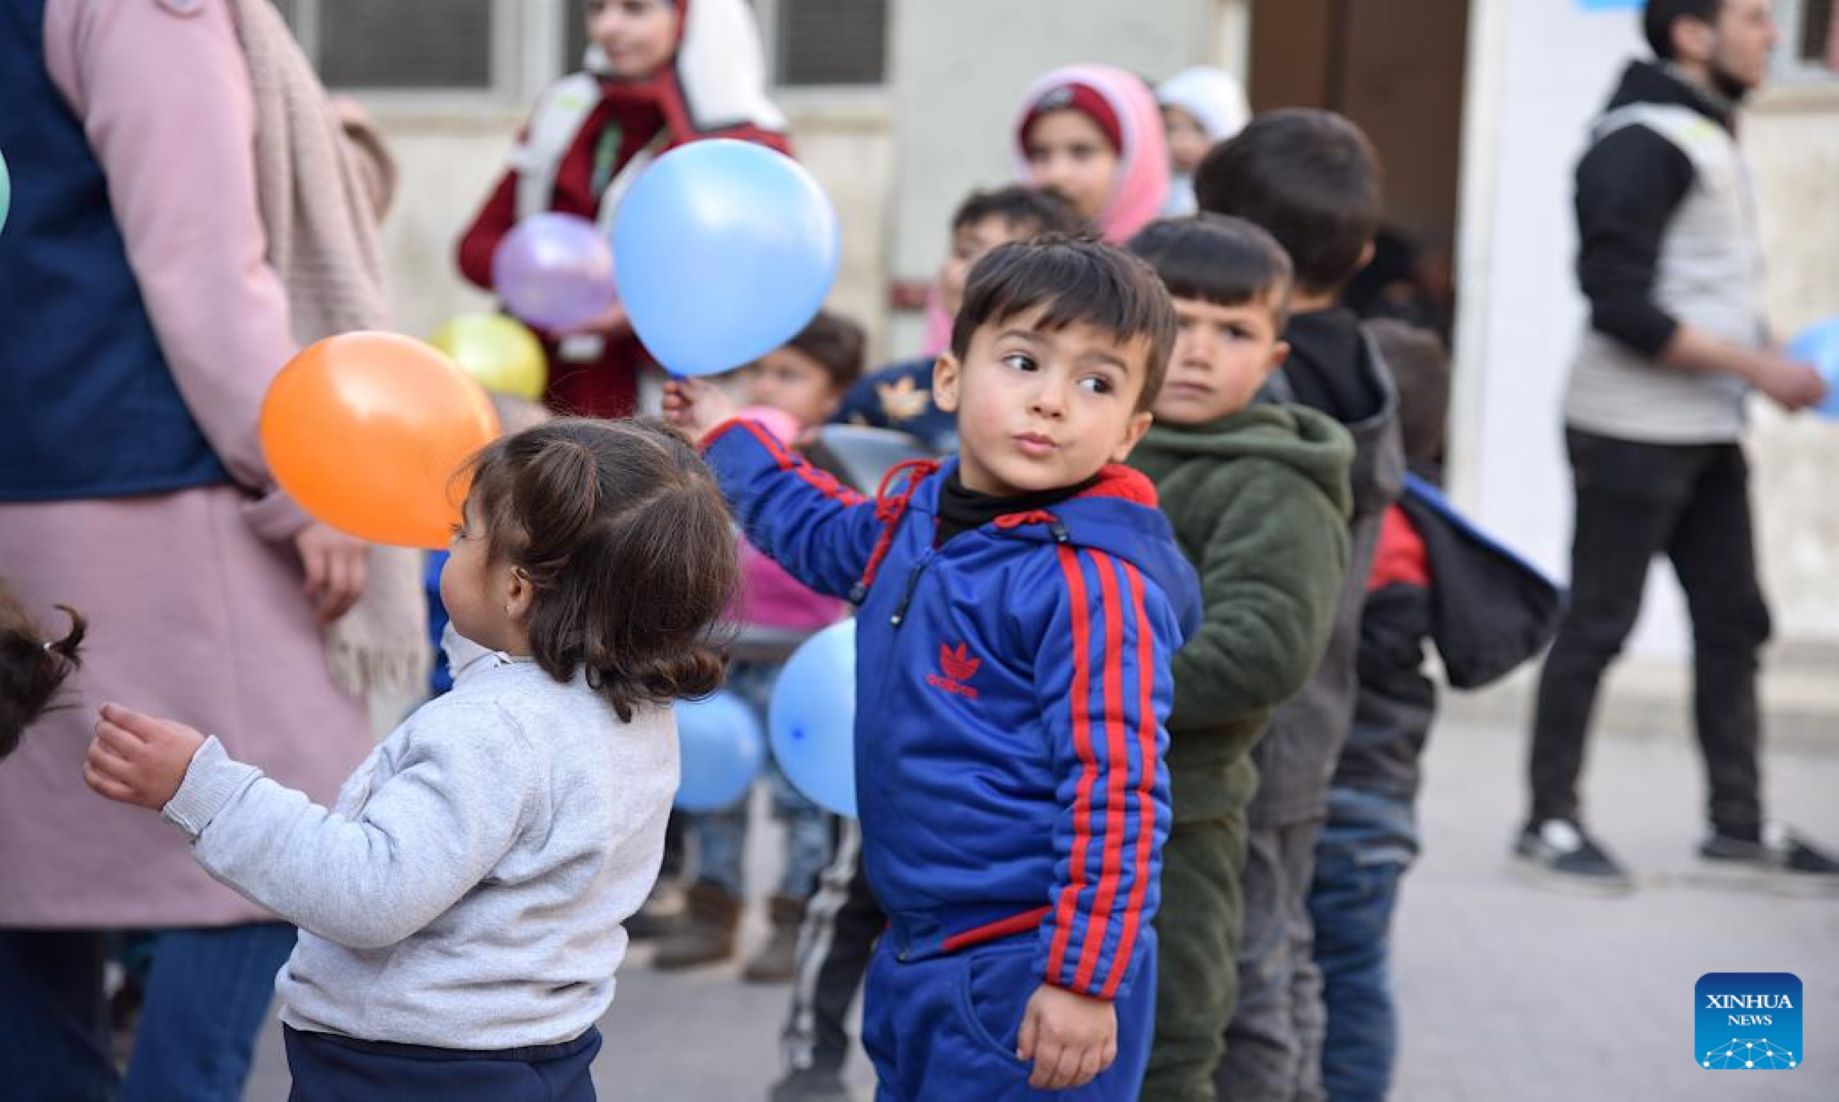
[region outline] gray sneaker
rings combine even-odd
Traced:
[[[1574,822],[1566,819],[1552,818],[1527,826],[1515,843],[1516,866],[1528,879],[1546,886],[1585,893],[1618,895],[1633,892],[1635,885],[1629,874]]]

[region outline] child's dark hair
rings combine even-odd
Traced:
[[[1087,236],[1093,233],[1092,227],[1065,198],[1050,190],[1022,185],[1011,185],[995,189],[975,191],[963,200],[954,213],[951,225],[953,232],[990,218],[999,218],[1019,229],[1025,230],[1027,237],[1050,235]]]
[[[1212,149],[1195,172],[1195,190],[1200,210],[1245,218],[1267,229],[1291,256],[1297,285],[1315,293],[1338,291],[1358,271],[1363,253],[1378,231],[1383,205],[1381,170],[1377,156],[1365,134],[1347,118],[1326,110],[1290,108],[1259,115],[1235,136]]]
[[[1672,25],[1679,18],[1693,18],[1709,25],[1716,23],[1723,0],[1648,0],[1643,11],[1643,29],[1645,38],[1657,58],[1664,60],[1673,59]]]
[[[1399,420],[1405,453],[1413,470],[1423,473],[1434,470],[1441,462],[1445,444],[1451,377],[1450,359],[1441,338],[1436,333],[1389,317],[1364,322],[1394,380],[1398,394]]]
[[[87,630],[84,618],[69,606],[56,606],[70,619],[70,630],[60,639],[51,639],[35,625],[23,606],[6,585],[0,581],[0,760],[15,751],[25,729],[51,708],[53,700],[61,686],[80,664],[79,649]]]
[[[953,356],[963,362],[975,330],[1036,308],[1045,308],[1039,326],[1050,331],[1081,323],[1111,333],[1121,343],[1147,338],[1150,345],[1144,382],[1135,407],[1140,411],[1152,407],[1165,375],[1176,332],[1176,316],[1167,291],[1146,262],[1121,250],[1093,240],[1048,237],[1029,242],[1013,242],[997,247],[978,260],[969,273],[963,301],[952,328],[950,345]]]
[[[1278,335],[1287,323],[1293,275],[1289,256],[1266,230],[1242,218],[1203,213],[1190,217],[1155,221],[1136,234],[1125,247],[1148,262],[1156,271],[1173,298],[1202,300],[1222,307],[1269,301]]]
[[[585,666],[589,682],[627,722],[636,706],[707,695],[721,686],[726,666],[710,630],[726,607],[738,581],[737,553],[728,511],[712,475],[683,435],[655,419],[612,421],[571,419],[551,421],[497,441],[474,458],[467,522],[483,524],[490,561],[509,561],[536,588],[526,627],[537,664],[563,682]]]
[[[789,346],[809,356],[823,366],[834,390],[843,392],[860,377],[864,369],[866,336],[861,326],[849,319],[821,310],[805,328],[788,342]]]

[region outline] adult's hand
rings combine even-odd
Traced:
[[[1681,370],[1697,373],[1731,375],[1744,380],[1788,411],[1797,411],[1817,404],[1825,398],[1828,386],[1813,367],[1787,358],[1775,347],[1759,349],[1737,345],[1688,324],[1681,324],[1659,356],[1663,364]]]
[[[335,622],[348,612],[362,595],[367,581],[367,562],[370,545],[321,523],[313,522],[293,537],[306,573],[305,595],[313,605],[322,626]]]
[[[1756,388],[1787,411],[1798,411],[1818,404],[1827,397],[1828,386],[1816,369],[1807,364],[1791,360],[1774,352],[1760,353],[1750,377]]]

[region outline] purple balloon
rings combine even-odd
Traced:
[[[595,224],[577,215],[543,212],[520,221],[497,247],[493,260],[493,286],[512,314],[541,328],[554,331],[574,328],[604,313],[616,300],[611,246]]]

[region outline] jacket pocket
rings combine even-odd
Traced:
[[[1029,999],[1041,981],[1033,972],[1032,961],[1036,946],[1033,938],[1023,938],[993,947],[966,951],[959,971],[958,1010],[964,1026],[976,1041],[1010,1060],[1014,1060],[1022,1019]]]

